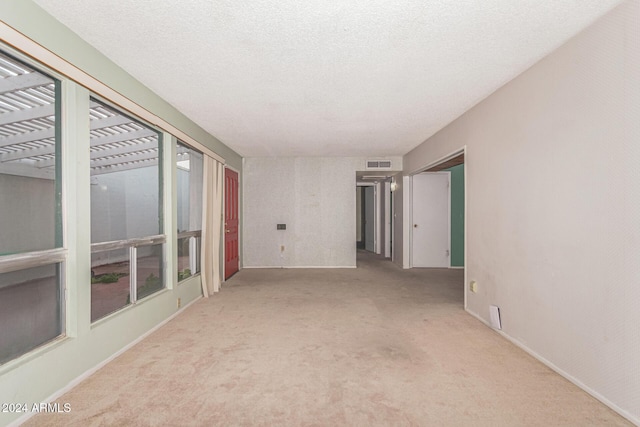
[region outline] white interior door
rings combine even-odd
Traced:
[[[384,258],[390,258],[391,254],[391,233],[391,214],[392,216],[391,207],[391,197],[390,182],[385,182],[383,188],[384,186],[384,224],[383,228],[384,244]]]
[[[412,186],[412,263],[413,267],[450,267],[450,202],[449,191],[450,172],[432,172],[414,175]]]
[[[365,198],[365,236],[365,249],[368,251],[375,252],[375,204],[374,199],[375,195],[373,186],[363,187],[363,194]]]

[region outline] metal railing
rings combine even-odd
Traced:
[[[201,230],[197,230],[195,231],[189,231],[178,233],[177,238],[178,242],[183,239],[189,238],[189,264],[191,275],[195,275],[199,272],[198,263],[199,250],[200,248],[199,242],[201,239]]]
[[[0,274],[31,268],[64,262],[66,258],[67,250],[63,248],[58,248],[56,249],[46,250],[15,254],[0,256]]]
[[[153,245],[158,244],[166,243],[166,235],[155,235],[146,237],[136,238],[96,243],[91,244],[91,253],[94,253],[127,248]]]
[[[121,249],[128,249],[129,253],[129,273],[130,301],[133,305],[138,299],[137,290],[137,251],[139,247],[153,246],[166,243],[166,235],[155,235],[145,237],[105,242],[95,243],[91,244],[91,254],[110,251]],[[161,287],[164,287],[164,282]]]

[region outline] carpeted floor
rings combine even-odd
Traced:
[[[72,413],[41,414],[28,421],[27,425],[58,426],[166,425],[171,426],[371,426],[626,426],[631,424],[463,311],[463,274],[462,270],[426,269],[401,270],[389,262],[359,251],[359,269],[243,270],[226,283],[222,291],[210,299],[201,301],[59,399],[58,403],[71,403]]]

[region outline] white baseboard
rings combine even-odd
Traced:
[[[352,266],[245,266],[244,269],[336,269],[353,268],[357,268],[357,266]]]
[[[106,365],[140,342],[174,318],[180,314],[194,303],[203,298],[203,296],[199,296],[190,302],[161,322],[124,347],[95,366],[86,371],[71,381],[64,387],[55,392],[43,401],[43,403],[50,403],[57,399],[72,389]],[[33,413],[28,413],[8,424],[8,427],[16,427],[26,422],[28,419],[37,414],[37,412],[31,412]]]
[[[460,269],[464,270],[465,267],[463,266],[451,266],[448,268],[453,269]]]
[[[602,403],[626,419],[638,426],[640,426],[640,418],[621,408],[611,401],[596,391],[587,386],[578,379],[560,368],[525,345],[516,339],[507,334],[502,330],[497,330],[491,327],[485,320],[475,313],[465,308],[465,311],[477,319],[491,329],[518,347],[560,375],[601,402]]]

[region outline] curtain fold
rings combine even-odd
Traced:
[[[222,201],[223,165],[205,153],[203,161],[203,203],[201,248],[201,273],[202,289],[204,297],[208,297],[212,294],[219,291],[221,279],[220,246],[222,219]]]

